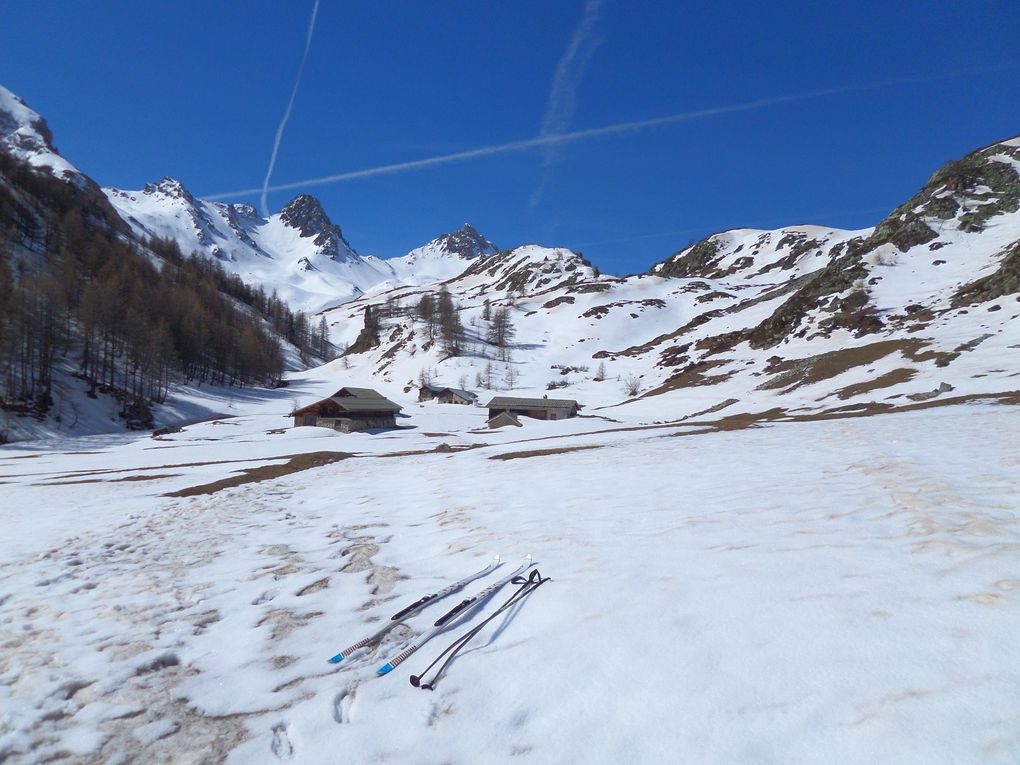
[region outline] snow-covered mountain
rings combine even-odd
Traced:
[[[465,223],[456,231],[442,234],[425,245],[414,249],[404,256],[386,260],[397,279],[406,284],[421,284],[449,279],[461,273],[475,260],[498,252],[498,247],[482,235],[471,224]]]
[[[247,282],[264,286],[269,293],[274,290],[294,308],[315,312],[351,299],[391,276],[392,272],[380,258],[360,256],[348,242],[339,227],[330,220],[317,199],[308,195],[297,196],[275,214],[264,219],[251,205],[208,202],[195,197],[177,180],[166,178],[159,183],[147,185],[142,191],[127,191],[110,188],[104,190],[110,201],[139,237],[158,237],[175,240],[185,253],[195,252],[217,260]]]
[[[264,218],[251,205],[210,202],[195,197],[178,180],[166,178],[137,192],[106,188],[106,196],[139,237],[160,237],[175,240],[184,253],[196,252],[214,259],[249,283],[261,285],[269,292],[274,290],[293,307],[312,314],[342,304],[374,288],[427,283],[453,277],[463,271],[473,259],[496,252],[496,247],[467,223],[453,233],[444,234],[401,257],[386,260],[357,253],[314,196],[302,195],[292,199],[279,212]]]
[[[613,407],[635,396],[620,389],[632,386],[640,398],[627,406],[673,418],[713,412],[770,417],[867,413],[899,407],[985,397],[1019,397],[1020,381],[1016,363],[1020,332],[1020,138],[991,145],[943,167],[912,197],[873,228],[855,231],[799,225],[770,231],[739,229],[713,235],[654,266],[648,274],[620,278],[602,276],[570,251],[528,246],[482,258],[445,284],[457,301],[468,338],[468,353],[449,359],[411,311],[397,312],[384,322],[377,347],[347,356],[357,375],[409,389],[423,368],[447,383],[495,376],[495,387],[535,393],[554,387],[584,403]],[[367,295],[327,313],[336,340],[351,344],[360,335],[365,305],[414,305],[428,288],[401,288]],[[508,361],[485,341],[488,323],[482,316],[486,303],[508,308],[517,332]]]
[[[23,100],[0,84],[0,149],[38,168],[45,168],[56,176],[72,182],[82,187],[95,184],[62,156],[52,143],[52,134],[44,118],[25,104]]]
[[[711,412],[748,416],[830,416],[973,398],[1013,396],[1020,386],[1014,359],[1020,333],[1020,138],[987,146],[938,170],[920,190],[874,227],[851,232],[820,226],[793,226],[770,231],[738,229],[715,234],[652,267],[648,273],[622,278],[605,276],[571,250],[528,245],[501,251],[468,224],[396,259],[360,256],[312,196],[300,196],[266,219],[249,205],[212,203],[197,198],[170,178],[137,192],[106,189],[106,197],[137,236],[172,238],[185,251],[207,255],[248,281],[276,291],[294,307],[326,313],[334,341],[358,351],[347,354],[343,375],[398,395],[409,389],[423,368],[449,383],[484,378],[488,386],[538,394],[552,387],[593,407],[648,412],[650,417],[682,417]],[[3,148],[57,174],[77,173],[56,154],[42,118],[4,90]],[[443,286],[455,297],[466,332],[466,353],[448,358],[409,308]],[[486,342],[492,308],[507,308],[517,334],[509,348],[496,350]],[[361,341],[368,306],[384,308],[378,340]]]

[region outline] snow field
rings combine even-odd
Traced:
[[[123,495],[100,483],[76,486],[83,507],[107,497],[106,515],[68,514],[38,550],[4,548],[0,583],[0,751],[15,763],[67,751],[84,763],[143,757],[147,762],[227,761],[241,763],[368,761],[407,762],[769,762],[1013,763],[1020,754],[1015,718],[1020,680],[1017,553],[1015,408],[988,405],[696,435],[678,427],[508,444],[539,432],[468,437],[490,445],[463,452],[396,457],[361,456],[283,478],[192,498],[159,498],[181,478],[125,483]],[[406,682],[468,626],[440,636],[383,679],[374,670],[462,596],[430,607],[378,646],[331,666],[325,659],[373,630],[400,607],[481,567],[497,551],[505,566],[463,591],[472,594],[514,567],[527,551],[552,581],[487,629],[457,658],[432,694]],[[228,456],[256,431],[255,416],[240,431],[204,442],[230,426],[192,426],[167,445],[173,462],[186,462],[200,449]],[[153,457],[146,440],[99,448],[100,454],[0,460],[5,475],[91,460],[140,464]],[[26,477],[4,479],[3,524],[57,490]],[[490,456],[539,448],[595,445],[601,448],[502,461]],[[364,436],[317,440],[370,443],[376,455],[408,444]],[[511,594],[508,586],[489,603],[487,612]]]

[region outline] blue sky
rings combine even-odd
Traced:
[[[394,257],[468,220],[502,247],[528,242],[572,247],[610,273],[638,272],[708,232],[741,226],[771,227],[808,222],[852,228],[873,224],[916,189],[941,163],[1020,130],[1020,3],[1005,2],[695,3],[576,0],[493,2],[320,2],[312,44],[271,180],[283,184],[516,142],[555,132],[584,130],[845,87],[844,91],[575,140],[416,169],[268,194],[272,210],[303,190],[316,195],[359,252]],[[232,3],[26,2],[7,0],[0,29],[0,80],[48,119],[61,153],[102,184],[134,189],[169,174],[200,196],[258,188],[266,173],[273,142],[301,61],[313,1]],[[235,197],[258,204],[258,193]]]

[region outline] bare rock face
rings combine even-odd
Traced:
[[[299,195],[289,202],[280,212],[281,221],[300,232],[302,237],[311,237],[316,245],[325,256],[342,261],[358,256],[354,250],[344,237],[341,229],[329,219],[318,199],[310,195]]]
[[[470,224],[465,223],[456,231],[442,234],[434,240],[435,244],[450,254],[465,260],[471,260],[480,257],[495,254],[498,250],[497,246],[481,234]]]

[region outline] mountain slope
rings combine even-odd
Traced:
[[[393,272],[379,258],[359,256],[343,236],[341,229],[330,220],[316,198],[306,195],[298,196],[269,218],[262,218],[251,205],[212,203],[195,198],[179,181],[167,178],[140,191],[104,190],[110,201],[139,237],[160,237],[174,240],[185,253],[195,252],[217,260],[247,282],[261,285],[269,292],[274,290],[290,305],[308,312],[315,312],[348,300],[391,276]]]
[[[1020,344],[1020,138],[988,146],[942,168],[911,198],[873,228],[853,231],[799,225],[770,231],[740,229],[713,235],[653,267],[649,274],[619,279],[600,276],[568,251],[528,246],[477,260],[462,274],[445,282],[459,307],[470,351],[450,359],[427,337],[425,324],[409,310],[427,289],[423,287],[374,292],[327,314],[337,340],[350,344],[360,333],[365,306],[403,306],[382,324],[379,346],[347,356],[357,376],[371,375],[397,389],[408,389],[424,369],[447,384],[483,379],[496,387],[540,395],[551,385],[591,406],[648,417],[683,417],[711,411],[772,417],[867,412],[983,396],[1010,397],[1020,389],[1020,373],[1015,362]],[[517,332],[509,356],[484,341],[490,324],[481,317],[488,299],[491,307],[507,307]],[[623,388],[636,388],[640,399],[619,406],[632,397]]]
[[[312,195],[300,195],[289,202],[278,212],[264,219],[251,205],[208,202],[195,197],[177,180],[166,178],[158,184],[150,184],[140,191],[103,189],[112,204],[140,238],[157,237],[171,239],[186,253],[196,252],[221,262],[223,266],[249,283],[262,286],[268,293],[274,291],[291,306],[311,314],[339,305],[373,289],[439,281],[459,274],[475,259],[496,252],[496,247],[467,223],[455,232],[443,234],[404,256],[387,260],[358,254]]]
[[[37,168],[45,169],[55,176],[83,187],[94,184],[72,164],[62,157],[52,143],[52,134],[44,118],[27,106],[23,100],[0,84],[0,150]]]
[[[404,284],[422,284],[449,279],[461,273],[475,260],[495,254],[499,249],[469,224],[465,223],[456,231],[442,234],[423,246],[413,249],[405,256],[389,259],[385,262],[393,271],[395,279]]]

